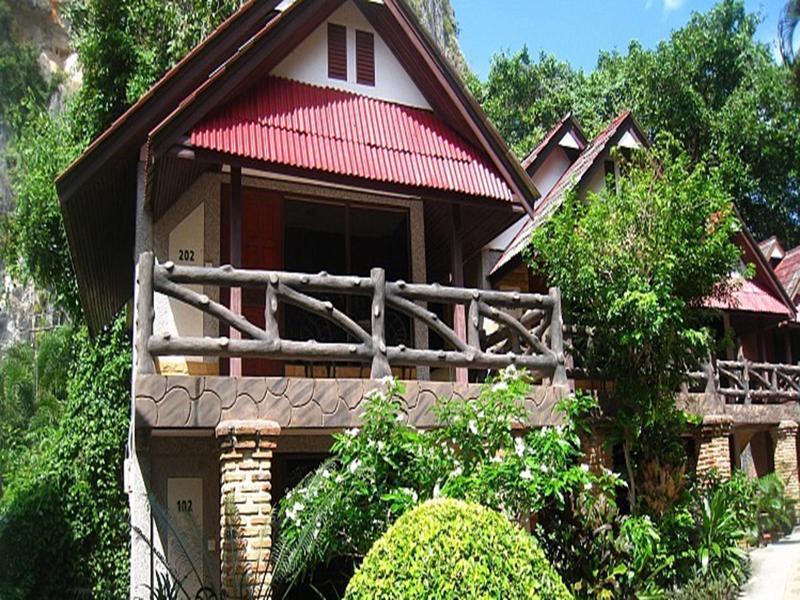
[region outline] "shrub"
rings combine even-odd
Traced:
[[[501,598],[508,599],[566,599],[571,597],[563,583],[547,561],[543,553],[531,536],[510,524],[502,515],[479,505],[444,499],[427,502],[405,514],[377,541],[348,585],[345,598],[350,600],[391,598],[404,600],[421,599]]]

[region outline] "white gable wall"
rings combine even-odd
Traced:
[[[341,6],[273,69],[272,74],[307,83],[344,90],[401,104],[427,109],[432,108],[389,48],[377,33],[363,14],[352,2],[346,2]],[[347,27],[348,81],[328,78],[328,54],[327,31],[328,22]],[[357,29],[373,33],[375,46],[375,86],[356,84],[355,33]]]
[[[537,170],[532,174],[531,179],[543,198],[548,194],[558,180],[569,167],[572,162],[561,148],[555,148]]]

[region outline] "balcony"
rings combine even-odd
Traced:
[[[221,418],[267,416],[294,427],[335,427],[351,425],[363,397],[399,368],[411,368],[416,375],[407,385],[408,420],[424,425],[429,418],[425,409],[437,395],[477,395],[478,383],[489,373],[512,365],[530,371],[537,382],[531,400],[549,416],[556,400],[567,389],[560,296],[555,287],[544,295],[386,281],[383,269],[373,268],[369,277],[238,269],[230,267],[197,267],[155,262],[152,252],[141,254],[137,269],[135,336],[137,412],[143,425],[163,427],[208,427]],[[225,336],[180,336],[153,333],[155,296],[160,293],[214,319]],[[189,356],[226,358],[230,361],[229,376],[179,377],[158,374],[158,356]],[[284,365],[301,362],[363,366],[366,378],[289,377]],[[292,324],[286,317],[289,308],[294,322],[304,315],[328,323],[339,333],[331,339],[302,339],[291,335]],[[415,331],[424,330],[423,344],[386,331],[389,314],[400,315]],[[263,298],[263,326],[246,317],[237,306],[242,294]],[[281,369],[278,373],[241,377],[241,360],[259,359]],[[432,368],[451,375],[448,381],[429,381],[421,374]],[[226,303],[212,299],[198,289],[225,290],[230,300]],[[300,417],[314,404],[313,415]],[[177,396],[182,398],[180,408],[175,405]],[[232,410],[241,402],[246,408]]]

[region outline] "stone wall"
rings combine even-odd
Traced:
[[[732,430],[733,419],[728,415],[706,415],[698,433],[698,453],[696,471],[698,475],[706,474],[714,470],[724,478],[729,478],[731,474],[730,445],[729,438]]]
[[[775,432],[774,467],[776,473],[784,483],[787,496],[795,500],[800,500],[800,483],[798,479],[798,457],[797,442],[798,424],[794,421],[781,421]]]

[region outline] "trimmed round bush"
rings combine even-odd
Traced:
[[[511,524],[500,514],[482,506],[449,499],[427,501],[405,514],[373,545],[347,587],[345,600],[363,600],[496,599],[500,600],[533,599],[560,600],[572,597],[532,536]]]

